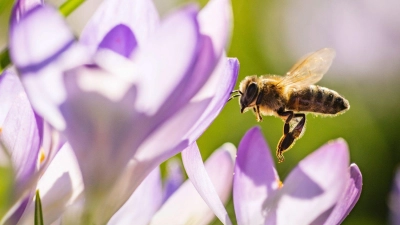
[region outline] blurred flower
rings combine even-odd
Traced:
[[[29,11],[13,19],[10,28],[10,55],[18,70],[25,88],[35,110],[55,127],[63,132],[74,152],[82,175],[85,199],[81,213],[82,222],[105,223],[128,199],[146,176],[162,162],[193,144],[200,135],[219,113],[227,100],[236,81],[239,66],[237,60],[225,57],[224,49],[229,38],[231,23],[231,9],[229,0],[212,0],[200,13],[196,6],[190,5],[175,12],[160,21],[154,6],[150,0],[131,1],[127,0],[105,0],[90,21],[77,42],[62,18],[57,11],[45,5],[34,7]],[[73,219],[79,219],[76,212]]]
[[[389,201],[390,217],[390,224],[396,225],[400,224],[400,169],[397,169],[393,183],[392,191],[391,192]]]
[[[32,200],[38,180],[45,170],[59,148],[58,138],[52,135],[51,131],[40,116],[36,115],[31,106],[19,79],[13,70],[6,70],[0,77],[0,100],[1,104],[0,115],[0,162],[10,162],[14,176],[14,180],[9,209],[10,209],[4,217],[0,219],[1,223],[7,222],[13,224],[17,222],[27,206]]]
[[[243,138],[239,146],[235,166],[235,170],[233,182],[233,197],[236,216],[238,224],[339,224],[347,216],[358,200],[361,192],[362,179],[361,174],[357,166],[353,163],[348,169],[349,155],[346,143],[340,139],[326,144],[304,159],[296,166],[283,183],[279,179],[269,150],[260,130],[256,127],[248,131]]]

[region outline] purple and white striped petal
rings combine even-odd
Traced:
[[[85,27],[80,36],[80,42],[89,47],[90,52],[94,53],[108,32],[114,28],[121,25],[128,27],[134,35],[138,45],[140,46],[143,44],[159,25],[159,18],[158,13],[152,1],[150,0],[106,0],[101,5]]]
[[[0,125],[2,126],[7,115],[13,103],[15,98],[22,92],[24,92],[23,89],[22,85],[18,77],[14,71],[10,69],[6,70],[1,74],[0,79],[0,100],[1,104],[0,111]]]
[[[326,222],[323,224],[341,224],[344,220],[350,213],[359,199],[361,194],[362,186],[362,175],[357,165],[353,163],[350,166],[349,171],[350,175],[350,179],[348,180],[346,188],[341,198],[337,203],[333,211]]]
[[[338,139],[323,146],[302,160],[288,176],[285,181],[283,186],[276,195],[266,200],[264,211],[267,215],[265,224],[311,224],[315,221],[319,221],[320,216],[331,212],[342,195],[347,185],[348,177],[349,154],[346,142],[342,139]]]
[[[60,114],[57,107],[65,99],[65,91],[62,80],[62,73],[66,70],[85,63],[89,60],[86,52],[80,47],[74,44],[75,39],[59,12],[51,7],[43,5],[34,8],[22,15],[18,22],[10,24],[10,39],[9,43],[10,55],[19,72],[26,91],[34,109],[55,127],[61,130],[65,128],[65,122]]]
[[[232,183],[232,178],[235,147],[230,144],[226,144],[212,154],[203,166],[203,164],[197,145],[194,144],[182,152],[182,157],[187,172],[190,179],[185,182],[167,201],[157,213],[150,224],[209,224],[214,217],[213,212],[217,215],[224,224],[232,224],[221,202],[225,202],[229,199]],[[180,205],[180,207],[175,206]]]
[[[116,212],[108,223],[109,225],[116,224],[124,224],[128,225],[133,223],[136,225],[147,225],[150,221],[153,216],[161,206],[163,197],[162,190],[162,186],[160,170],[161,169],[157,168],[153,170],[139,186],[125,204]]]
[[[38,158],[43,132],[43,121],[40,117],[36,116],[32,109],[28,99],[16,74],[11,71],[6,71],[0,78],[0,95],[5,104],[1,111],[0,117],[2,121],[0,124],[0,140],[6,151],[10,154],[16,178],[15,195],[19,197],[24,192],[25,192],[33,176],[37,171],[37,166]]]
[[[239,145],[235,166],[233,185],[233,198],[237,222],[239,225],[252,224],[263,224],[265,219],[265,212],[263,212],[267,198],[274,194],[274,192],[280,187],[280,180],[274,167],[274,163],[268,146],[259,127],[254,127],[247,132],[242,139]]]

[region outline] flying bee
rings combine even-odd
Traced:
[[[335,51],[329,48],[325,48],[309,54],[300,59],[284,76],[269,75],[259,76],[248,76],[239,84],[239,90],[234,90],[229,100],[239,96],[240,109],[241,113],[253,108],[257,121],[262,121],[262,115],[273,115],[281,118],[285,122],[283,130],[283,135],[278,144],[276,153],[279,163],[284,161],[283,153],[289,150],[293,145],[295,141],[301,137],[306,121],[305,113],[311,113],[321,115],[333,116],[346,112],[350,107],[349,102],[343,97],[335,91],[315,85],[329,69],[335,56]]]

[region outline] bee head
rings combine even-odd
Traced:
[[[259,89],[256,82],[250,82],[243,92],[243,93],[240,99],[241,113],[252,103],[255,101],[258,95],[259,91]]]

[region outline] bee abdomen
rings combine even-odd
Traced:
[[[311,112],[326,114],[336,114],[345,111],[349,108],[349,104],[347,100],[341,96],[336,92],[327,88],[312,85],[307,88],[300,90],[295,91],[290,94],[287,106],[288,110],[298,111]]]

